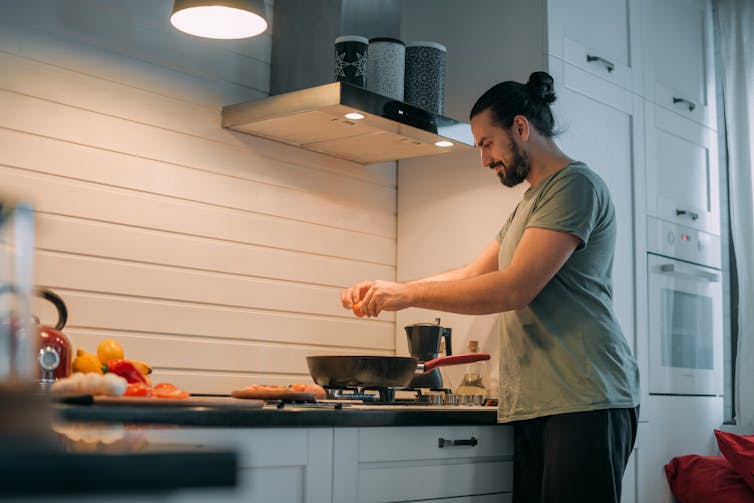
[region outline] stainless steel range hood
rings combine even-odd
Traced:
[[[474,141],[468,124],[406,104],[346,83],[337,82],[278,95],[263,99],[224,107],[222,114],[223,127],[301,147],[305,149],[364,164],[454,152],[473,149]]]

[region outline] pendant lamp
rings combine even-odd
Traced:
[[[264,16],[265,12],[264,0],[175,0],[172,14],[170,20],[172,25],[179,30],[189,34],[207,38],[224,39],[236,39],[252,37],[261,33],[267,29],[267,23]]]

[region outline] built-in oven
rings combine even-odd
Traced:
[[[648,390],[650,394],[701,395],[720,395],[723,391],[723,328],[722,309],[723,303],[720,240],[718,236],[649,217],[648,222],[648,357],[649,363]]]

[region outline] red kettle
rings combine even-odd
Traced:
[[[54,327],[41,325],[37,326],[38,352],[38,376],[42,387],[50,386],[58,379],[69,376],[71,372],[72,352],[72,345],[67,336],[61,331],[67,320],[67,308],[61,297],[48,289],[40,288],[35,290],[35,294],[53,303],[57,310],[58,318]]]

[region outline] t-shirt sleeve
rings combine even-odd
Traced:
[[[502,242],[503,238],[508,230],[518,209],[518,205],[515,210],[510,214],[507,220],[501,229],[497,233],[495,238],[499,243]]]
[[[527,227],[536,227],[565,232],[572,234],[579,238],[581,242],[577,249],[583,248],[587,244],[597,221],[599,204],[598,192],[590,180],[584,175],[580,173],[571,173],[554,180],[542,193],[527,224]]]

